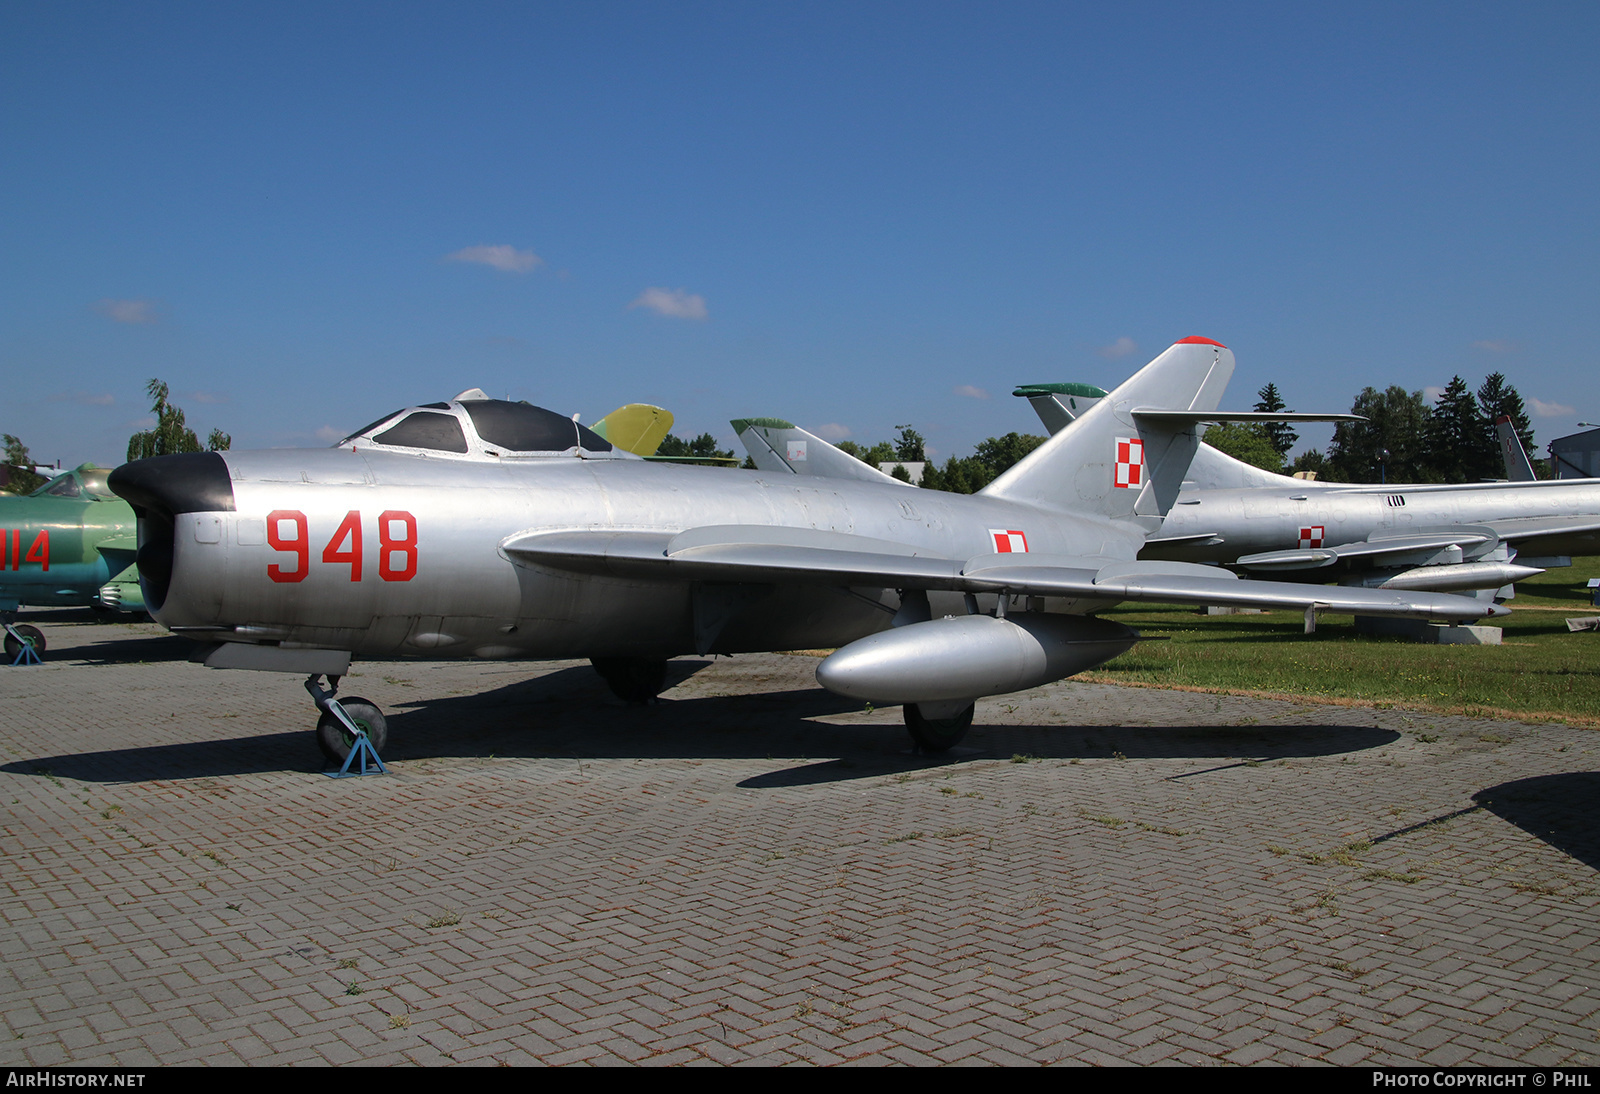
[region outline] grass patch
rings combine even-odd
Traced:
[[[1142,643],[1099,669],[1076,677],[1090,682],[1292,697],[1328,703],[1381,704],[1468,715],[1505,716],[1600,726],[1600,661],[1595,633],[1566,631],[1565,617],[1595,614],[1585,582],[1600,575],[1600,558],[1578,558],[1572,567],[1553,570],[1518,585],[1511,615],[1495,622],[1505,630],[1503,646],[1441,646],[1356,634],[1349,616],[1322,616],[1317,633],[1305,636],[1301,612],[1272,612],[1261,615],[1203,616],[1186,609],[1128,605],[1100,614],[1164,641]]]
[[[1093,814],[1087,811],[1080,811],[1079,815],[1082,819],[1089,820],[1110,828],[1119,829],[1127,823],[1124,819],[1105,814]]]

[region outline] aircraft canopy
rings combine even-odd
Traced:
[[[473,398],[419,405],[386,415],[340,441],[336,446],[381,446],[440,454],[510,458],[573,456],[585,458],[638,458],[616,449],[595,432],[564,415],[523,402]]]

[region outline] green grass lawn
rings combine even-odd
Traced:
[[[1600,615],[1600,609],[1591,605],[1586,580],[1600,576],[1600,558],[1579,558],[1571,568],[1555,569],[1518,586],[1512,615],[1496,622],[1504,628],[1503,646],[1441,646],[1356,634],[1350,616],[1322,616],[1315,635],[1303,635],[1303,617],[1297,612],[1208,617],[1183,609],[1118,608],[1101,614],[1163,641],[1147,641],[1080,679],[1121,684],[1291,695],[1322,702],[1370,702],[1450,712],[1509,713],[1524,718],[1600,725],[1600,632],[1568,632],[1566,618]]]

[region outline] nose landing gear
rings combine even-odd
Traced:
[[[10,618],[0,619],[5,632],[4,641],[4,649],[6,657],[11,659],[12,666],[31,664],[43,664],[41,654],[46,650],[46,642],[41,630],[27,624],[14,624]]]
[[[315,731],[319,748],[329,762],[342,764],[334,778],[388,772],[378,753],[387,743],[387,721],[375,703],[360,697],[336,699],[339,677],[329,676],[329,689],[320,687],[321,673],[308,676],[304,686],[321,712]],[[376,770],[368,772],[369,761]],[[358,762],[359,770],[350,770]]]

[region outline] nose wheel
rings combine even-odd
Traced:
[[[37,628],[27,624],[14,624],[5,620],[4,652],[12,665],[42,664],[42,654],[46,648],[46,641],[41,631]]]
[[[369,700],[359,697],[335,699],[339,677],[330,677],[328,690],[320,686],[321,674],[313,674],[304,684],[321,712],[315,731],[318,747],[329,762],[341,765],[338,776],[367,774],[369,762],[378,774],[387,770],[378,754],[387,745],[387,722],[380,709]]]

